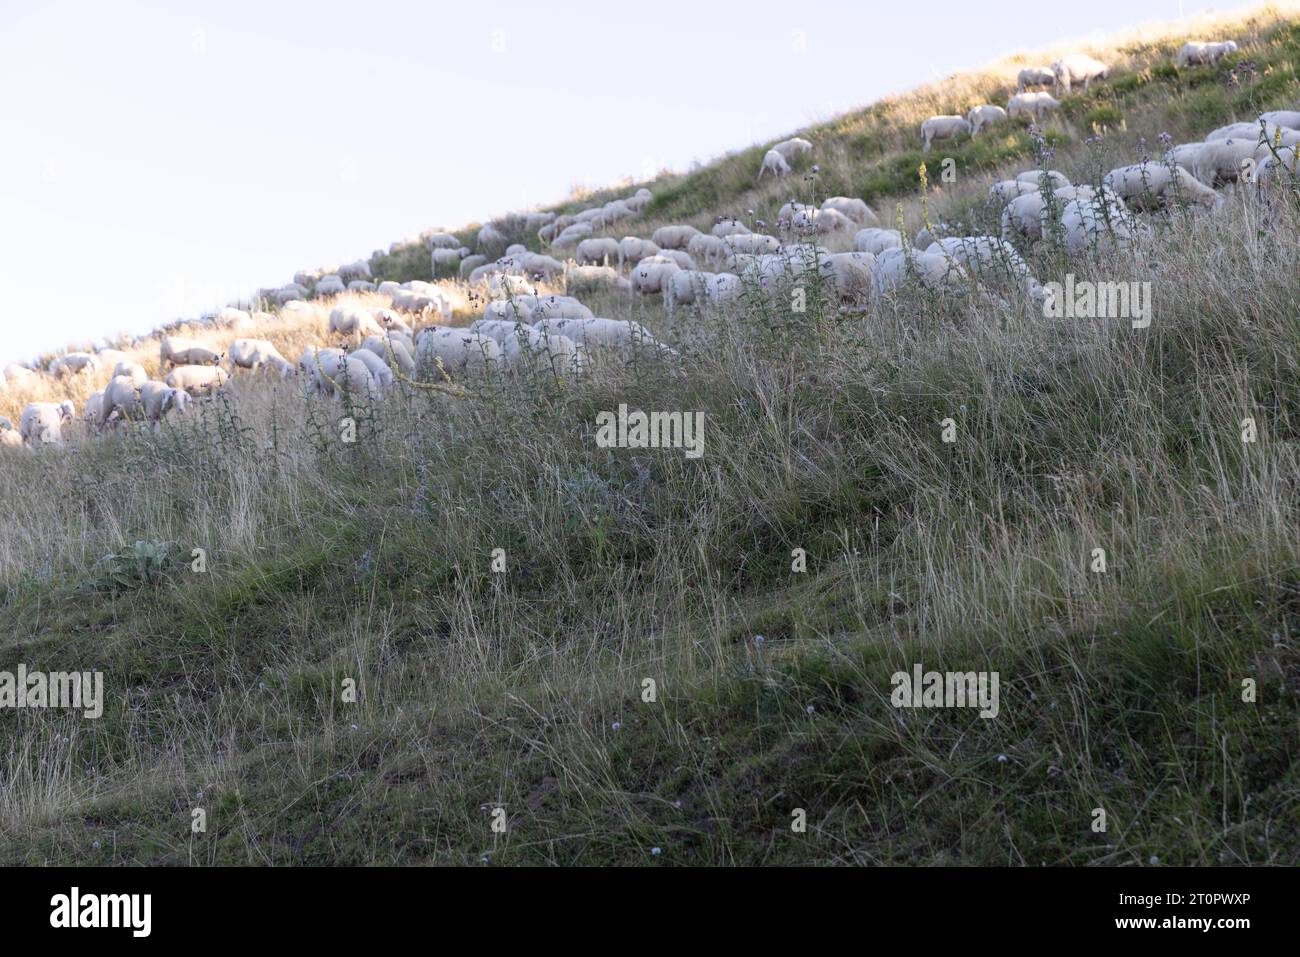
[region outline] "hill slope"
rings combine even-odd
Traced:
[[[1236,194],[1212,217],[1172,210],[1150,216],[1151,239],[1136,255],[1098,250],[1070,260],[1049,242],[1028,251],[1039,275],[1153,283],[1153,324],[1050,322],[1009,301],[913,290],[866,313],[836,308],[815,282],[801,312],[788,297],[750,292],[737,306],[668,317],[655,301],[595,297],[597,314],[638,318],[681,351],[682,361],[600,362],[581,383],[542,374],[470,380],[462,392],[399,388],[379,404],[306,398],[292,383],[242,381],[236,395],[202,403],[178,426],[74,439],[74,450],[0,456],[0,614],[4,668],[96,669],[106,677],[105,712],[97,721],[55,711],[0,711],[0,859],[7,863],[819,863],[1196,864],[1300,862],[1297,786],[1300,601],[1300,347],[1294,253],[1300,214],[1284,194],[1266,203]],[[986,183],[1033,161],[1034,142],[1015,127],[921,157],[917,118],[993,96],[996,77],[977,75],[880,104],[816,129],[818,174],[755,188],[760,148],[652,185],[656,200],[634,231],[728,214],[770,218],[793,189],[865,196],[883,213],[992,227]],[[1190,139],[1253,110],[1294,105],[1300,24],[1265,13],[1231,29],[1243,49],[1220,69],[1172,70],[1177,37],[1123,48],[1110,82],[1069,98],[1048,129],[1055,166],[1080,181],[1141,155],[1137,137]],[[704,454],[599,446],[596,416],[619,407],[704,413]],[[996,671],[1001,695],[996,718],[965,708],[893,708],[894,674]],[[287,356],[325,335],[320,316],[262,327]],[[428,278],[427,251],[398,251],[371,264],[383,278]],[[933,182],[922,213],[916,167],[956,158],[956,183]]]

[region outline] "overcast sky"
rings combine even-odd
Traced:
[[[909,5],[836,0],[624,3],[596,2],[341,2],[78,0],[0,0],[0,363],[115,331],[142,332],[163,321],[218,306],[257,287],[287,282],[298,268],[356,259],[433,225],[457,226],[514,208],[562,199],[575,183],[597,186],[667,168],[679,169],[952,72],[1067,38],[1095,38],[1140,23],[1253,4],[1115,0],[1046,5],[1039,0],[937,0]]]

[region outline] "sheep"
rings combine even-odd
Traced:
[[[704,289],[715,274],[696,270],[680,270],[671,274],[663,285],[664,303],[670,318],[678,305],[691,305],[705,298]]]
[[[1141,230],[1133,216],[1121,209],[1103,209],[1100,203],[1078,200],[1074,200],[1065,204],[1061,213],[1060,228],[1066,249],[1072,253],[1081,252],[1091,247],[1104,245],[1108,248],[1126,248],[1132,245]],[[1044,239],[1052,225],[1045,222],[1042,227]]]
[[[459,278],[466,279],[471,272],[484,264],[488,261],[487,257],[481,254],[473,254],[461,260],[458,270]]]
[[[503,363],[510,365],[528,364],[537,365],[544,359],[548,361],[553,374],[566,377],[579,374],[585,361],[580,347],[566,336],[548,333],[541,330],[520,325],[504,337],[500,344]]]
[[[345,282],[358,279],[369,279],[373,276],[368,262],[364,260],[358,260],[353,262],[339,267],[336,274]]]
[[[1223,56],[1237,52],[1238,46],[1235,41],[1207,42],[1189,41],[1181,47],[1176,57],[1176,65],[1181,68],[1194,65],[1216,65]]]
[[[536,288],[525,277],[506,274],[498,274],[488,277],[488,293],[494,299],[506,298],[522,295],[536,295]]]
[[[1175,145],[1163,155],[1163,163],[1181,166],[1190,171],[1194,169],[1197,157],[1205,144],[1201,142]]]
[[[866,202],[856,197],[834,196],[826,199],[821,205],[822,210],[833,209],[851,219],[860,227],[879,226],[879,220],[876,214]]]
[[[366,367],[375,383],[382,388],[390,388],[394,382],[394,375],[388,364],[384,362],[380,355],[365,348],[360,348],[349,353],[349,358],[360,361]]]
[[[127,359],[117,363],[113,370],[110,379],[125,376],[131,379],[137,386],[146,381],[149,377],[142,365]]]
[[[848,216],[833,208],[823,208],[818,210],[814,216],[814,226],[817,233],[824,236],[834,234],[851,235],[855,233],[860,225]]]
[[[1088,91],[1091,82],[1095,79],[1107,79],[1109,74],[1109,67],[1104,63],[1086,54],[1070,54],[1052,63],[1052,69],[1056,79],[1056,88],[1058,93],[1070,93],[1074,85],[1080,82],[1084,83],[1084,92]]]
[[[1023,171],[1016,176],[1017,181],[1030,184],[1036,190],[1041,190],[1043,185],[1043,178],[1045,177],[1053,190],[1071,185],[1069,179],[1059,171],[1051,170],[1032,169]]]
[[[582,222],[576,222],[566,228],[553,238],[551,242],[552,248],[561,249],[576,248],[580,241],[591,236],[593,231],[590,223]]]
[[[1051,66],[1040,66],[1038,67],[1029,67],[1019,70],[1017,92],[1025,92],[1029,87],[1038,86],[1055,86],[1058,77]]]
[[[456,249],[461,247],[460,241],[453,235],[444,231],[438,231],[425,236],[424,239],[426,245],[431,251],[435,249]]]
[[[1259,115],[1259,119],[1271,124],[1294,130],[1300,130],[1300,111],[1279,110],[1266,112]]]
[[[770,149],[764,155],[758,176],[759,181],[765,172],[770,173],[776,178],[782,177],[792,172],[792,167],[782,154],[774,149]]]
[[[692,238],[701,234],[700,230],[688,225],[668,225],[656,229],[651,236],[651,241],[661,249],[684,249]]]
[[[1112,170],[1104,176],[1103,183],[1136,210],[1162,207],[1173,201],[1176,195],[1185,202],[1194,202],[1214,208],[1221,206],[1223,201],[1218,193],[1201,183],[1181,166],[1170,167],[1149,161]]]
[[[524,319],[513,321],[505,319],[481,318],[470,323],[467,328],[467,332],[480,334],[491,338],[499,344],[503,344],[505,339],[521,328],[531,328]]]
[[[294,300],[303,300],[307,298],[308,292],[306,288],[297,284],[289,284],[275,291],[273,297],[276,303],[282,306]]]
[[[1045,199],[1038,189],[1015,198],[1005,206],[1001,218],[1001,239],[1008,240],[1015,238],[1031,241],[1040,237],[1042,233],[1042,225],[1045,213]]]
[[[945,290],[961,292],[967,277],[964,267],[944,253],[910,252],[900,249],[890,249],[877,257],[872,272],[872,291],[875,296],[880,297],[896,291],[914,279],[926,288],[934,291]]]
[[[105,392],[101,390],[93,393],[86,400],[83,411],[83,419],[89,428],[96,433],[100,433],[107,423],[109,414],[112,410],[108,407]]]
[[[131,420],[140,419],[142,412],[139,394],[139,389],[148,378],[140,382],[127,375],[119,375],[113,377],[106,386],[103,395],[103,414],[106,421],[111,417]]]
[[[61,378],[66,375],[75,375],[84,371],[93,372],[99,368],[99,360],[93,354],[82,352],[68,353],[52,362],[49,367],[49,373],[56,378]]]
[[[490,254],[498,252],[507,245],[508,240],[504,233],[491,222],[481,227],[477,235],[476,244],[478,250]]]
[[[371,312],[352,304],[344,304],[334,308],[330,314],[327,333],[331,336],[337,335],[359,341],[369,335],[375,334],[382,335],[384,330]]]
[[[586,319],[550,319],[534,327],[545,333],[566,336],[584,351],[614,350],[622,352],[639,347],[649,347],[666,354],[671,354],[672,350],[657,341],[645,327],[633,321],[595,317]]]
[[[1261,142],[1266,138],[1270,140],[1277,134],[1278,128],[1277,124],[1263,125],[1257,122],[1236,122],[1215,129],[1205,136],[1205,143],[1224,141],[1230,139],[1245,139],[1254,138],[1256,142]]]
[[[529,251],[525,251],[513,257],[524,270],[530,276],[552,279],[564,274],[565,264],[552,257]]]
[[[413,346],[401,338],[391,335],[384,337],[371,336],[364,340],[362,347],[383,359],[390,367],[394,366],[407,376],[413,375],[415,371],[415,362],[412,354]]]
[[[579,243],[576,250],[575,259],[580,264],[602,264],[607,265],[611,262],[620,260],[620,243],[612,238],[588,238]]]
[[[215,365],[219,363],[223,355],[191,339],[173,336],[167,336],[160,340],[160,368],[164,369],[169,366],[190,365]]]
[[[169,411],[174,409],[179,415],[184,415],[191,398],[189,393],[184,389],[170,386],[156,380],[150,380],[139,387],[140,404],[145,420],[155,425],[159,424],[163,416]]]
[[[875,257],[872,253],[858,251],[832,254],[819,262],[819,270],[821,275],[836,292],[841,300],[855,302],[864,301],[870,292]]]
[[[456,378],[486,373],[490,369],[499,368],[501,363],[501,348],[495,340],[483,334],[462,329],[438,329],[423,334],[417,343],[417,358],[419,367],[437,371],[438,377],[449,376]]]
[[[335,274],[331,274],[322,277],[317,283],[315,287],[315,296],[319,298],[330,295],[336,295],[344,293],[346,289],[345,285],[341,277]]]
[[[989,197],[992,202],[1000,203],[1004,208],[1007,203],[1019,196],[1038,191],[1038,185],[1014,179],[995,182],[989,189]]]
[[[706,234],[702,234],[691,238],[687,244],[686,251],[696,261],[722,262],[728,257],[728,249],[723,239],[717,236]]]
[[[434,248],[431,252],[431,266],[434,273],[438,272],[440,268],[446,267],[451,268],[458,268],[462,258],[462,249]]]
[[[532,322],[532,314],[538,301],[538,297],[532,296],[519,296],[509,298],[494,300],[486,304],[481,318],[488,321]]]
[[[224,307],[213,317],[212,326],[237,332],[245,332],[254,328],[254,322],[252,317],[246,310],[230,307]]]
[[[953,138],[963,133],[971,134],[971,123],[964,117],[953,115],[931,116],[922,123],[921,130],[924,151],[930,151],[932,141]]]
[[[222,389],[229,380],[229,374],[218,366],[194,365],[182,365],[173,369],[163,380],[170,387],[183,389],[193,395],[211,392],[215,389]]]
[[[980,130],[987,126],[991,126],[1005,121],[1009,118],[1007,112],[1003,107],[990,104],[984,104],[973,107],[968,113],[966,118],[971,128],[971,137],[977,136]]]
[[[4,366],[4,377],[9,385],[16,388],[33,385],[38,377],[37,373],[33,370],[12,362]]]
[[[630,292],[630,282],[619,274],[618,270],[613,267],[597,266],[573,266],[564,273],[564,289],[570,293],[607,291],[626,294]]]
[[[805,138],[795,137],[772,145],[771,150],[781,155],[788,163],[792,163],[797,156],[811,152],[814,148],[812,143]]]
[[[1023,257],[1010,243],[992,236],[947,237],[938,241],[938,248],[964,268],[966,272],[991,281],[1008,280],[1019,285],[1037,306],[1042,307],[1050,299],[1050,294],[1033,275]]]
[[[683,269],[696,269],[696,264],[690,255],[683,250],[671,249],[662,249],[657,254],[643,258],[640,262],[671,262]]]
[[[12,422],[8,418],[0,416],[0,448],[21,448],[23,445],[23,438],[21,432],[13,426]]]
[[[661,293],[672,274],[680,270],[680,266],[671,261],[657,261],[657,256],[637,264],[630,276],[632,294],[648,295]],[[728,237],[732,239],[741,237]]]
[[[781,246],[780,240],[776,237],[758,233],[727,236],[722,241],[729,254],[741,253],[751,255],[757,255],[778,252]]]
[[[62,430],[65,423],[70,423],[74,420],[75,410],[72,402],[66,400],[60,403],[44,402],[29,403],[23,410],[20,417],[19,433],[28,446],[50,445],[61,446],[63,442]]]
[[[631,236],[627,236],[618,241],[618,260],[620,265],[628,261],[635,262],[660,253],[661,249],[654,241]]]
[[[638,214],[643,212],[653,199],[653,195],[649,189],[641,188],[631,197],[624,201],[628,207]]]
[[[898,230],[869,227],[858,232],[854,238],[854,250],[878,255],[886,249],[902,247],[901,235]]]
[[[565,296],[548,296],[540,298],[532,305],[531,320],[534,324],[544,319],[553,318],[593,318],[591,309],[573,297]],[[514,317],[506,316],[507,320]]]
[[[1238,180],[1244,174],[1253,175],[1258,142],[1253,139],[1227,139],[1207,143],[1198,151],[1191,173],[1204,185],[1213,188],[1219,184]]]
[[[731,235],[746,234],[751,232],[750,228],[733,217],[729,219],[721,219],[714,225],[710,231],[711,235],[717,238],[722,238]]]
[[[228,348],[230,371],[232,375],[237,367],[255,371],[273,369],[279,372],[282,378],[288,378],[293,372],[293,365],[282,356],[271,342],[262,339],[240,338],[233,341]]]
[[[1050,94],[1045,92],[1024,92],[1013,95],[1008,102],[1007,108],[1008,118],[1015,118],[1022,115],[1032,116],[1036,121],[1041,119],[1043,114],[1059,108],[1060,102]]]

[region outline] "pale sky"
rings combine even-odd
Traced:
[[[703,161],[945,75],[1068,38],[1095,38],[1146,22],[1249,7],[1252,3],[1163,0],[1092,0],[1085,4],[1043,4],[1041,0],[931,0],[923,5],[825,0],[719,2],[400,2],[396,0],[153,2],[141,0],[0,1],[0,363],[116,331],[142,332],[170,319],[198,314],[260,287],[286,283],[297,269],[360,258],[431,226],[455,227],[515,208],[561,200],[575,183],[597,186]]]

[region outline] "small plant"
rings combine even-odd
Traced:
[[[111,552],[103,557],[97,565],[98,576],[86,583],[91,590],[121,591],[157,585],[168,578],[170,570],[175,561],[177,550],[175,543],[138,540],[123,552]]]

